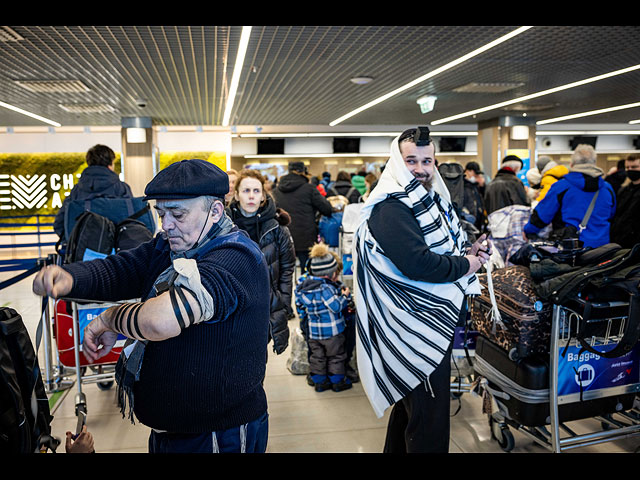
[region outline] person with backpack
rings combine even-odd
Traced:
[[[546,225],[553,224],[551,238],[557,240],[564,238],[578,238],[585,247],[594,248],[610,242],[610,223],[616,211],[616,197],[612,186],[604,180],[604,173],[596,164],[596,153],[591,145],[582,144],[577,146],[572,156],[569,172],[559,180],[552,184],[546,195],[535,207],[528,222],[524,227],[524,234],[527,238],[537,236]]]
[[[121,180],[114,170],[115,153],[108,146],[97,144],[90,148],[86,154],[86,162],[88,166],[84,169],[77,184],[73,187],[70,193],[65,199],[54,219],[54,231],[64,243],[65,239],[65,212],[70,202],[76,200],[88,200],[99,197],[120,198],[132,198],[133,194],[129,185]]]
[[[289,336],[288,319],[292,311],[293,278],[296,260],[292,237],[287,227],[290,223],[290,217],[286,211],[276,207],[273,199],[265,190],[265,178],[256,170],[246,169],[239,172],[234,189],[234,197],[227,210],[230,217],[239,228],[247,232],[250,238],[259,245],[269,266],[271,291],[271,307],[269,336],[273,341],[273,351],[278,355],[284,352],[288,346]]]
[[[106,301],[140,298],[139,302],[123,303],[110,308],[89,323],[84,332],[83,353],[91,363],[111,352],[119,333],[131,339],[115,366],[119,401],[123,415],[150,427],[149,453],[244,452],[265,453],[268,434],[267,400],[263,385],[265,375],[270,311],[269,268],[260,249],[225,213],[225,196],[230,188],[227,174],[209,161],[193,159],[173,163],[159,172],[145,188],[146,200],[154,200],[164,233],[134,249],[100,259],[59,266],[50,264],[35,275],[33,293],[56,298],[67,297]]]
[[[327,192],[327,197],[329,197],[341,195],[347,198],[350,204],[357,203],[360,201],[361,194],[359,190],[352,184],[350,175],[344,171],[340,171],[334,184]]]

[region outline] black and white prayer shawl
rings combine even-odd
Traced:
[[[443,255],[464,256],[468,245],[467,237],[451,204],[449,191],[435,167],[432,187],[429,192],[409,171],[402,158],[398,144],[398,137],[392,142],[390,158],[376,186],[362,208],[353,244],[355,301],[357,322],[357,361],[359,376],[369,400],[377,416],[381,418],[387,408],[403,398],[428,377],[441,362],[451,342],[465,296],[480,294],[480,286],[475,274],[463,277],[452,283],[438,284],[412,280],[403,275],[384,253],[368,228],[368,220],[375,205],[390,197],[400,200],[411,209],[421,228],[426,243],[432,252]],[[449,220],[441,212],[438,204],[448,215]]]

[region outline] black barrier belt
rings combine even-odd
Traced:
[[[41,269],[41,266],[36,265],[36,266],[6,281],[0,282],[0,290],[1,290],[10,286],[37,272]]]

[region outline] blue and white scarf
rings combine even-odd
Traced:
[[[475,274],[462,277],[455,282],[438,284],[412,280],[403,275],[386,255],[368,229],[368,220],[375,205],[390,197],[398,199],[410,208],[418,221],[427,244],[432,252],[443,255],[464,256],[468,247],[467,237],[452,206],[449,191],[435,168],[433,186],[429,191],[410,173],[403,161],[396,138],[392,143],[390,158],[379,181],[362,208],[353,246],[355,299],[357,322],[357,355],[358,371],[364,389],[377,416],[381,418],[387,408],[403,398],[428,377],[441,362],[451,342],[465,296],[480,294],[480,286]]]

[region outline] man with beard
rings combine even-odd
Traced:
[[[479,294],[480,288],[475,273],[489,258],[491,246],[486,244],[484,234],[471,246],[452,205],[447,188],[434,165],[435,148],[426,126],[404,132],[392,142],[390,157],[376,187],[364,204],[354,241],[358,371],[366,393],[377,416],[381,418],[387,408],[394,405],[389,421],[384,452],[447,452],[449,444],[450,359],[454,329],[461,318],[466,318],[466,295]]]

